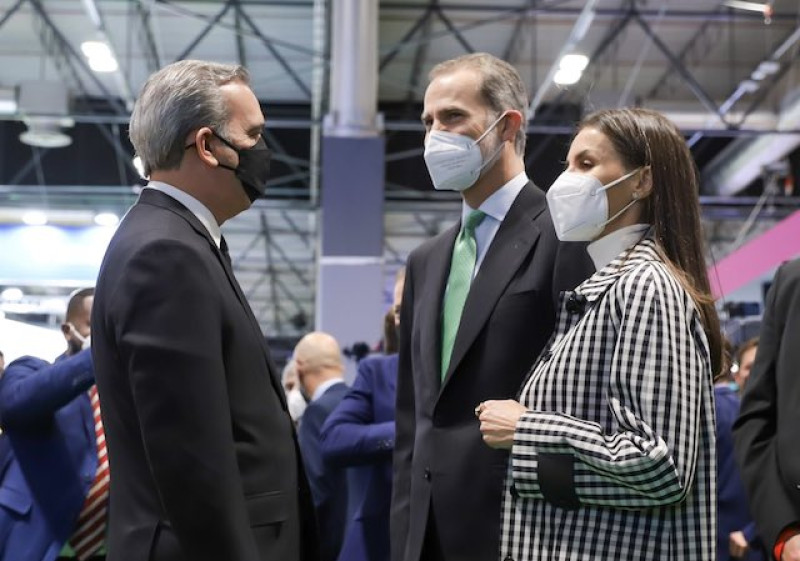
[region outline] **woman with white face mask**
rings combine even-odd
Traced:
[[[519,401],[486,401],[475,407],[484,440],[491,447],[511,450],[502,511],[501,558],[519,561],[543,558],[714,561],[716,538],[715,447],[713,380],[721,365],[721,334],[705,271],[699,213],[697,172],[690,153],[677,128],[657,112],[635,108],[594,113],[582,122],[569,150],[566,170],[546,193],[556,232],[562,240],[591,242],[588,248],[597,272],[572,292],[563,293],[555,332],[520,390]]]

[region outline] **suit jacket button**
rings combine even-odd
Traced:
[[[541,360],[544,362],[549,361],[552,356],[552,352],[549,350],[551,349],[547,349],[542,353]]]
[[[431,473],[429,468],[425,468],[424,471],[424,478],[426,481],[430,481],[431,477]]]

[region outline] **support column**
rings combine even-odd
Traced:
[[[316,306],[316,328],[332,334],[344,348],[361,341],[372,344],[382,335],[382,319],[387,307],[384,297],[383,276],[383,215],[385,150],[381,119],[377,112],[377,44],[378,0],[338,0],[332,3],[332,25],[330,88],[330,108],[325,120],[322,142],[319,236],[319,259]],[[352,381],[356,369],[351,365],[348,369],[348,380]]]

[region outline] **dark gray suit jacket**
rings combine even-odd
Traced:
[[[800,525],[800,449],[797,444],[800,427],[800,305],[800,260],[796,260],[782,266],[776,274],[768,296],[763,319],[757,355],[743,394],[739,417],[734,426],[735,449],[749,501],[751,514],[768,551],[772,550],[781,531],[789,525]]]
[[[392,561],[419,561],[430,512],[434,517],[445,559],[485,561],[496,558],[499,550],[500,506],[508,453],[488,448],[482,441],[474,409],[481,400],[515,398],[525,375],[548,339],[554,327],[556,301],[560,291],[574,288],[594,271],[584,244],[561,244],[555,235],[543,192],[530,182],[519,194],[493,240],[469,291],[445,381],[440,382],[441,326],[443,299],[458,224],[415,250],[409,257],[401,312],[399,366],[397,389],[395,468],[391,523]]]
[[[316,539],[313,529],[313,509],[284,395],[260,328],[230,268],[203,226],[188,209],[162,192],[146,189],[121,223],[108,248],[97,282],[92,319],[92,347],[111,467],[110,526],[108,536],[108,561],[216,561],[297,560],[313,558]]]

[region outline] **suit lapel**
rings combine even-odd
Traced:
[[[252,327],[255,331],[264,352],[271,380],[285,410],[287,406],[278,375],[277,369],[274,365],[265,338],[248,302],[228,262],[224,257],[206,228],[202,224],[193,213],[182,204],[171,197],[154,189],[143,189],[138,200],[142,203],[151,204],[169,210],[184,219],[192,228],[196,234],[204,238],[209,245],[209,250],[213,253],[225,272],[226,276],[238,299]]]
[[[533,220],[546,209],[544,196],[529,183],[524,187],[511,207],[496,234],[473,282],[468,295],[455,341],[452,356],[442,389],[446,386],[450,379],[490,316],[492,311],[525,258],[534,246],[541,232]]]

